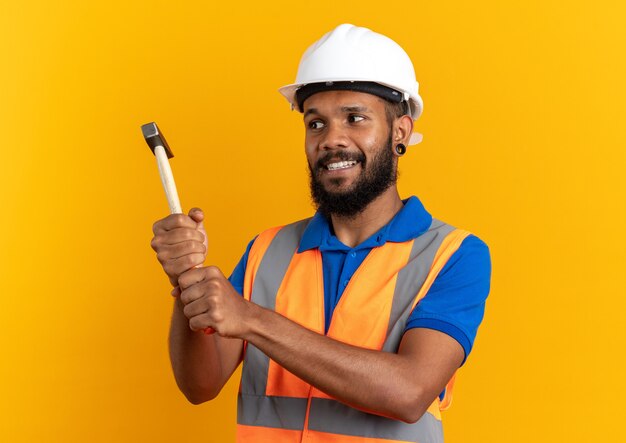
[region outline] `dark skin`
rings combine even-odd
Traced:
[[[438,331],[421,328],[411,329],[405,333],[396,354],[364,349],[342,343],[304,328],[279,314],[247,301],[239,295],[219,269],[211,266],[192,269],[197,265],[202,265],[206,254],[205,237],[202,227],[203,213],[194,207],[188,215],[172,215],[155,223],[152,246],[172,283],[180,286],[172,292],[180,295],[175,301],[170,333],[170,356],[178,386],[192,403],[197,404],[215,398],[241,361],[244,340],[249,341],[286,369],[327,394],[354,407],[407,422],[417,421],[443,389],[464,358],[463,349],[456,340]],[[314,94],[304,102],[305,150],[310,165],[327,152],[342,150],[359,150],[369,160],[381,149],[385,149],[390,129],[394,147],[398,143],[408,144],[413,122],[408,115],[395,119],[390,127],[386,119],[384,102],[376,96],[352,91],[329,91]],[[352,218],[332,216],[333,228],[339,240],[350,246],[358,245],[387,224],[403,206],[396,187],[392,186],[368,205],[362,213]],[[348,168],[322,173],[321,180],[328,191],[348,190],[362,170],[362,165],[357,164]],[[215,329],[216,334],[206,335],[200,331],[208,327]]]

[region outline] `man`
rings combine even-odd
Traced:
[[[174,289],[175,302],[170,335],[170,354],[177,385],[194,405],[215,398],[240,362],[244,361],[238,407],[238,441],[265,442],[442,442],[441,410],[449,404],[451,382],[470,351],[489,291],[490,263],[488,247],[477,237],[432,218],[415,196],[401,201],[396,185],[398,160],[418,137],[411,131],[423,108],[412,64],[405,52],[393,40],[365,29],[343,24],[311,46],[301,60],[295,84],[281,88],[281,92],[303,115],[305,126],[305,150],[310,170],[311,193],[318,210],[313,218],[263,232],[251,242],[229,280],[215,267],[203,267],[207,245],[202,210],[192,209],[188,215],[171,215],[155,223],[152,245]]]

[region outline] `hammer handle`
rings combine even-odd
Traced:
[[[182,210],[178,196],[176,186],[166,153],[163,146],[157,145],[154,150],[163,187],[165,191],[171,214],[182,213]]]
[[[154,150],[161,179],[166,195],[171,214],[183,213],[181,206],[172,172],[167,155],[163,146],[157,145]],[[212,334],[216,331],[209,327],[204,330],[205,334]],[[194,267],[197,268],[201,267],[201,264]]]

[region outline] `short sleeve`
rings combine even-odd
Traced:
[[[490,253],[486,244],[480,239],[472,234],[464,239],[459,249],[450,258],[437,277],[426,295],[417,305],[409,317],[405,330],[422,327],[441,331],[449,335],[459,342],[466,353],[462,365],[466,360],[472,348],[479,326],[483,319],[486,299],[490,289],[491,267]]]
[[[250,250],[253,244],[256,239],[256,237],[250,241],[243,255],[230,276],[229,279],[230,282],[240,295],[243,295],[244,279]]]

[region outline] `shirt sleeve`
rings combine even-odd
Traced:
[[[465,362],[472,348],[478,328],[483,319],[486,299],[490,289],[491,265],[489,249],[483,241],[474,235],[470,235],[464,239],[458,250],[452,255],[435,280],[426,295],[417,305],[409,317],[405,330],[421,327],[440,331],[452,337],[460,343],[464,350],[465,355],[462,364]]]
[[[243,255],[230,276],[229,279],[230,282],[240,295],[243,295],[244,279],[247,266],[248,258],[251,248],[253,244],[256,239],[256,237],[250,241]]]

